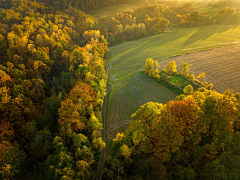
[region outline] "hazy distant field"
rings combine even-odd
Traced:
[[[89,14],[93,16],[95,19],[101,16],[105,16],[113,14],[120,12],[121,12],[137,8],[139,6],[137,5],[121,4],[118,4],[111,6],[100,9],[99,9],[95,11],[90,12]]]
[[[109,61],[108,59],[109,66],[107,70],[110,84],[114,81],[121,84],[116,86],[112,92],[109,101],[109,107],[107,125],[107,133],[113,137],[116,131],[116,126],[120,132],[127,127],[131,114],[143,104],[151,100],[164,103],[168,101],[176,95],[171,94],[168,99],[160,99],[165,95],[161,95],[162,87],[148,78],[143,78],[144,74],[140,76],[136,70],[143,69],[147,57],[150,57],[156,60],[160,60],[174,55],[209,49],[240,43],[240,26],[218,25],[213,25],[209,26],[190,28],[171,28],[167,33],[145,37],[138,40],[126,42],[110,47],[110,51],[108,54]],[[211,63],[213,62],[208,62],[205,67],[207,79],[205,79],[211,83],[210,79]],[[194,59],[199,58],[199,64],[201,59],[195,52],[195,56],[190,57],[189,61],[192,60],[190,65]],[[227,88],[227,84],[219,86],[221,92]],[[163,68],[165,68],[165,64],[171,60],[167,59],[159,62],[164,65]],[[196,73],[201,72],[201,66],[200,65],[195,67]],[[215,64],[214,71],[216,73],[218,68]],[[131,74],[136,74],[136,76],[128,77]],[[141,94],[141,89],[146,89]],[[222,62],[225,60],[215,59]],[[203,61],[202,66],[207,62]],[[204,51],[202,54],[206,53],[208,51]],[[149,83],[155,83],[154,86]],[[210,57],[211,53],[207,55]],[[235,66],[237,63],[235,59]],[[127,84],[125,81],[128,79]],[[196,77],[199,74],[195,74]],[[214,84],[216,88],[218,86]]]
[[[222,7],[203,7],[199,8],[196,8],[195,11],[199,12],[201,14],[211,15],[211,17],[212,17],[222,9]]]
[[[140,5],[121,4],[120,4],[117,4],[115,5],[103,8],[93,11],[89,12],[88,14],[92,15],[95,19],[100,17],[102,16],[106,16],[120,12],[126,11],[129,10],[134,9],[140,6]],[[222,7],[202,7],[198,8],[196,7],[195,11],[197,11],[201,14],[211,15],[212,17],[222,9]]]

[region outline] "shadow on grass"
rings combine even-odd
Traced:
[[[185,41],[183,45],[186,46],[190,45],[191,44],[200,40],[201,40],[198,44],[205,40],[211,36],[217,33],[222,33],[229,30],[233,28],[234,28],[235,30],[236,26],[235,27],[231,25],[211,25],[207,26],[202,26],[198,28],[197,29],[189,38]],[[196,28],[197,27],[193,28],[196,29]]]
[[[120,66],[125,68],[122,68],[120,74],[124,75],[128,74],[131,70],[133,71],[142,67],[145,63],[145,61],[147,57],[151,57],[152,55],[152,51],[151,49],[154,48],[158,47],[159,49],[167,43],[171,42],[173,39],[176,40],[182,37],[183,33],[176,33],[178,34],[173,33],[169,34],[170,33],[162,33],[164,34],[153,35],[137,40],[133,41],[132,46],[126,45],[128,46],[121,46],[121,44],[111,49],[112,50],[116,48],[118,50],[122,48],[123,52],[118,54],[118,55],[122,56],[115,61]],[[150,49],[150,50],[149,51],[146,49]],[[145,58],[142,58],[143,55]],[[127,63],[126,67],[125,63]],[[122,77],[118,77],[116,78],[120,78]]]

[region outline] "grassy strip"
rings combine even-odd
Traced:
[[[172,74],[171,78],[170,78],[166,80],[162,80],[158,81],[155,77],[154,81],[165,87],[178,95],[183,94],[184,94],[183,89],[186,86],[190,84],[193,88],[195,90],[199,90],[197,89],[201,86],[199,84],[199,86],[195,84],[179,74],[180,73],[177,73],[173,75]],[[139,72],[142,74],[144,74],[144,71]]]
[[[183,94],[183,90],[177,86],[171,83],[167,80],[163,80],[159,81],[155,78],[154,77],[154,81],[170,90],[178,95]],[[139,72],[142,74],[144,74],[144,71]]]
[[[168,81],[169,83],[181,89],[182,89],[186,86],[190,84],[196,91],[199,87],[200,86],[198,86],[191,81],[190,81],[186,78],[178,73],[177,74],[172,76]]]
[[[177,87],[178,86],[175,86],[167,81],[163,81],[163,80],[158,82],[157,79],[154,79],[154,81],[159,83],[161,85],[165,87],[178,95],[183,94],[183,90],[182,89]]]

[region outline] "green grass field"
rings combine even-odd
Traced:
[[[110,59],[113,56],[114,59],[111,72],[117,80],[143,67],[147,58],[150,57],[156,60],[159,60],[176,55],[209,49],[228,45],[240,42],[240,26],[222,25],[212,25],[210,26],[206,26],[190,28],[173,28],[169,29],[169,32],[157,35],[149,36],[142,38],[138,40],[125,42],[114,46],[110,47],[111,52],[108,55]]]
[[[160,60],[169,57],[181,54],[210,49],[233,44],[240,43],[240,26],[218,25],[207,26],[190,28],[172,28],[166,33],[145,37],[138,40],[130,41],[126,42],[110,47],[110,51],[108,55],[108,63],[112,65],[108,69],[109,79],[109,83],[116,85],[112,91],[109,101],[109,109],[107,121],[107,131],[108,137],[113,138],[117,132],[122,130],[127,127],[133,113],[142,105],[147,102],[152,101],[163,103],[165,103],[172,99],[174,99],[176,95],[147,76],[138,72],[139,70],[143,70],[144,65],[147,58],[150,57],[156,60]],[[163,62],[159,61],[164,69],[168,61],[164,60]],[[180,81],[180,79],[173,78],[173,81]]]
[[[115,5],[103,8],[93,11],[92,10],[89,14],[93,16],[95,19],[100,17],[102,16],[106,16],[120,12],[129,10],[134,9],[138,7],[139,7],[139,5],[135,5],[123,4],[117,4]]]
[[[171,91],[163,86],[162,86],[146,75],[141,72],[139,72],[131,78],[127,80],[122,81],[121,84],[116,85],[113,89],[110,95],[110,100],[108,106],[109,107],[108,112],[108,117],[107,126],[108,137],[114,138],[116,133],[124,131],[128,124],[131,118],[131,115],[137,111],[140,107],[142,105],[150,101],[157,102],[166,103],[171,100],[175,99],[176,94]]]
[[[194,10],[200,13],[200,14],[211,15],[211,17],[212,17],[222,9],[222,7],[199,7],[201,8],[197,8]]]

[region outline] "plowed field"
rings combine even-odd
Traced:
[[[240,91],[240,45],[232,45],[234,46],[223,47],[215,49],[204,51],[188,54],[183,55],[170,58],[159,61],[160,65],[164,67],[166,66],[168,62],[174,60],[178,66],[178,72],[180,72],[182,64],[185,62],[192,64],[192,69],[191,67],[190,72],[195,74],[195,76],[202,72],[206,73],[205,81],[215,84],[213,90],[217,90],[218,92],[222,93],[228,88],[234,90],[235,93]]]

